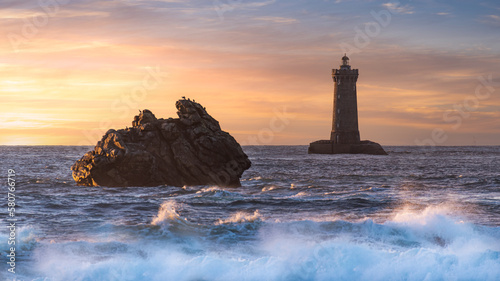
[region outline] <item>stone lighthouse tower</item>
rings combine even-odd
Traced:
[[[332,77],[334,82],[333,113],[333,117],[331,137],[331,141],[338,144],[355,144],[360,142],[360,136],[358,126],[357,97],[356,83],[358,78],[358,69],[351,69],[348,56],[344,55],[340,69],[332,69]]]
[[[310,143],[308,153],[319,154],[366,154],[385,155],[387,154],[379,144],[368,140],[360,141],[360,135],[358,127],[357,94],[356,84],[358,77],[358,69],[351,69],[347,55],[343,55],[340,69],[332,69],[332,76],[334,84],[333,109],[333,119],[330,140],[321,140]]]

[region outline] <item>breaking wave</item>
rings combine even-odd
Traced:
[[[154,217],[151,223],[153,225],[162,225],[168,222],[181,219],[180,218],[180,216],[177,211],[181,206],[182,205],[172,200],[168,201],[166,201],[162,203],[158,212],[157,216]]]
[[[223,220],[219,219],[217,223],[218,224],[237,223],[249,222],[253,222],[261,219],[261,216],[258,209],[253,214],[244,212],[238,212],[227,219]]]
[[[195,239],[184,234],[153,242],[147,236],[135,241],[77,241],[61,243],[45,243],[35,250],[36,261],[35,265],[40,275],[49,278],[41,280],[356,280],[498,280],[500,276],[500,228],[474,225],[451,215],[446,208],[430,207],[419,212],[404,210],[394,213],[394,219],[379,223],[369,219],[355,222],[341,220],[331,221],[313,221],[309,220],[280,222],[265,220],[257,210],[253,212],[239,212],[216,222],[212,226],[196,233]],[[157,216],[151,221],[154,226],[162,225],[166,222],[183,220],[178,212],[179,204],[172,201],[167,201],[162,204]],[[255,231],[245,233],[254,237],[245,240],[234,237],[237,224],[245,225],[253,224]]]

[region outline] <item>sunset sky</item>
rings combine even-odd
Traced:
[[[330,137],[333,86],[331,70],[339,66],[341,58],[346,52],[353,67],[359,69],[358,90],[358,107],[361,138],[375,141],[385,145],[415,145],[421,143],[433,143],[439,145],[500,145],[500,5],[499,1],[447,0],[398,1],[326,0],[311,1],[291,0],[229,0],[212,1],[190,0],[111,0],[107,1],[59,0],[8,0],[0,2],[0,68],[0,145],[94,145],[108,129],[129,126],[140,109],[149,109],[159,118],[176,117],[175,101],[185,96],[200,102],[219,123],[242,144],[303,144]]]

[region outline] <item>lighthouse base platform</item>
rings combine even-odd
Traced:
[[[321,140],[310,143],[308,150],[308,154],[360,154],[383,155],[387,155],[387,154],[380,144],[367,140],[361,141],[355,144],[337,144],[330,140]]]

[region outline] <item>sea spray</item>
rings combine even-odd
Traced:
[[[182,208],[182,204],[179,203],[172,200],[170,200],[162,203],[158,212],[157,216],[154,217],[151,223],[153,225],[160,225],[170,222],[168,221],[179,220],[180,216],[177,211],[181,206]],[[188,220],[185,217],[184,220]]]
[[[223,219],[219,219],[216,224],[221,224],[234,223],[253,222],[261,219],[261,214],[260,216],[259,210],[255,210],[253,214],[245,212],[238,212],[234,214],[230,217],[226,219],[222,220]]]
[[[221,223],[216,222],[206,231],[197,233],[197,246],[193,246],[189,237],[184,236],[151,243],[147,236],[138,241],[114,244],[110,242],[73,242],[62,244],[44,244],[45,251],[52,254],[40,258],[37,262],[42,274],[52,280],[139,280],[143,278],[150,280],[368,280],[389,280],[401,278],[408,280],[496,280],[500,275],[500,250],[497,237],[499,229],[456,222],[455,218],[436,213],[440,217],[439,224],[431,223],[435,218],[431,215],[425,224],[411,224],[399,221],[387,221],[379,224],[371,220],[355,222],[341,221],[299,221],[275,222],[259,218],[251,222],[250,218],[259,212],[234,214]],[[240,235],[235,237],[234,225],[242,225],[262,224],[249,240]],[[445,245],[430,239],[432,235],[438,235],[451,226],[455,226]],[[59,262],[67,265],[58,268],[63,275],[52,274],[49,269]],[[159,212],[173,214],[171,202]],[[179,220],[177,216],[165,215],[166,221]],[[227,232],[213,231],[222,227],[227,227]],[[145,255],[138,255],[139,251],[144,251]],[[415,215],[424,215],[424,211]]]

